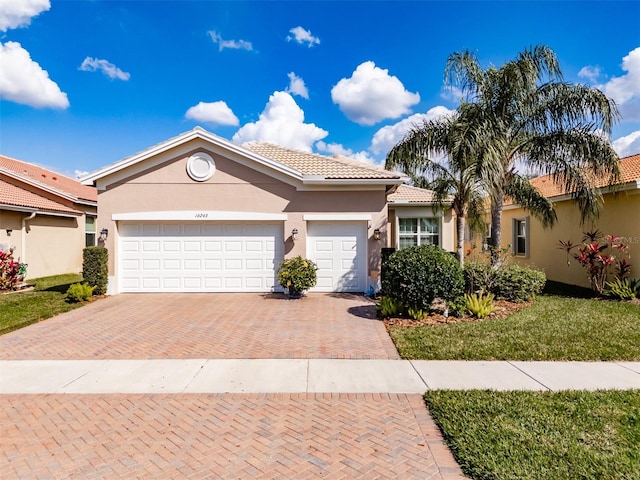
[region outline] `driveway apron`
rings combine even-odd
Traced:
[[[326,393],[198,394],[7,394],[0,395],[0,470],[3,478],[136,478],[309,479],[316,478],[445,479],[463,478],[419,394]],[[238,294],[143,294],[111,296],[79,309],[0,337],[0,358],[5,360],[293,358],[328,359],[399,359],[397,352],[375,312],[373,302],[361,296],[311,294],[302,300],[291,301],[280,295]]]

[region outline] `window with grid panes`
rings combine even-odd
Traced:
[[[439,245],[439,221],[435,218],[399,218],[399,249],[420,245],[430,244]]]

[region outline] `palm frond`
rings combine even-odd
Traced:
[[[514,174],[505,189],[505,194],[536,218],[541,222],[544,228],[548,228],[553,226],[557,220],[556,213],[550,200],[542,195],[527,179],[517,174]]]

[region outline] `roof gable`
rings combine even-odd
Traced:
[[[93,203],[97,201],[97,193],[94,187],[85,185],[74,179],[31,163],[26,162],[2,155],[0,155],[0,172],[15,179],[34,186],[35,187],[74,201],[87,201]]]
[[[168,153],[188,146],[192,149],[195,142],[238,162],[297,186],[338,185],[352,184],[393,185],[402,183],[405,179],[402,175],[343,158],[326,157],[319,155],[285,148],[265,143],[238,145],[199,127],[191,130],[122,160],[106,166],[85,176],[82,181],[85,185],[94,184],[98,185],[123,180],[143,169],[143,163],[166,161]]]
[[[60,213],[72,215],[82,215],[82,212],[79,211],[41,195],[4,180],[0,177],[0,203],[3,209],[7,209],[21,211],[36,211]]]

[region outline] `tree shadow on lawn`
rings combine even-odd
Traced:
[[[544,295],[550,295],[573,298],[592,299],[598,297],[594,291],[588,288],[549,280],[548,279],[542,293]]]

